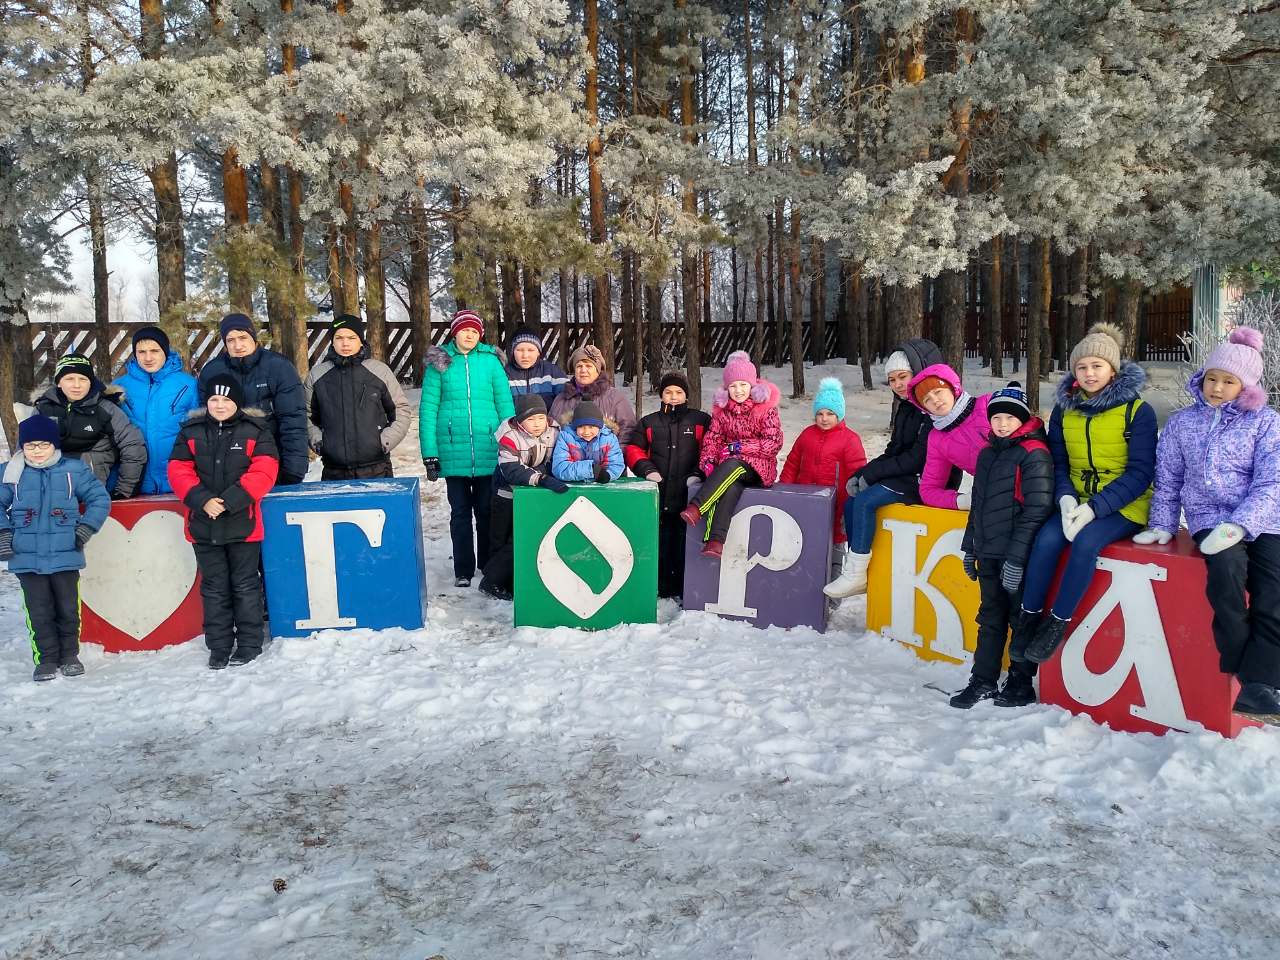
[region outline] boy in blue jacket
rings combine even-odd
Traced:
[[[18,426],[21,451],[4,466],[0,488],[0,560],[6,560],[22,586],[35,666],[34,681],[53,680],[59,671],[68,678],[82,675],[85,669],[78,658],[80,630],[79,570],[85,566],[83,547],[107,519],[112,498],[88,466],[76,459],[62,457],[59,425],[49,417],[35,414]]]
[[[578,403],[568,429],[561,431],[556,443],[552,459],[552,475],[558,479],[567,482],[588,482],[607,483],[621,476],[625,469],[621,445],[617,436],[604,425],[604,416],[599,406],[590,400]]]
[[[134,332],[132,339],[133,353],[124,372],[113,384],[124,391],[122,406],[128,417],[142,433],[147,448],[147,462],[137,492],[143,495],[167,494],[172,492],[167,475],[168,459],[179,431],[188,414],[200,406],[196,379],[184,370],[181,356],[172,349],[167,335],[159,327],[145,326]]]

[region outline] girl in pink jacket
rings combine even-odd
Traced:
[[[986,444],[990,430],[987,414],[988,396],[973,397],[964,390],[960,377],[946,363],[926,367],[910,381],[908,395],[911,401],[932,418],[934,430],[929,435],[926,459],[920,482],[920,497],[925,505],[951,509],[969,509],[970,495],[958,493],[959,470],[973,475],[979,454]]]

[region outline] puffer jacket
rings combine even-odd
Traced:
[[[542,478],[552,470],[552,458],[560,430],[550,422],[544,433],[537,437],[526,431],[513,417],[503,422],[496,433],[498,460],[493,479],[493,495],[507,499],[513,499],[513,486],[536,486]]]
[[[880,484],[905,497],[905,503],[919,503],[919,477],[925,464],[929,435],[932,430],[932,423],[928,415],[911,403],[895,397],[893,401],[890,440],[883,453],[869,461],[857,474],[869,485]],[[932,365],[945,363],[941,351],[932,341],[925,339],[911,339],[896,347],[907,356],[913,376]]]
[[[97,532],[105,522],[110,511],[110,498],[104,486],[85,463],[54,451],[50,461],[39,467],[28,464],[20,452],[4,466],[0,486],[0,529],[12,529],[14,557],[7,564],[11,573],[49,574],[82,569],[85,565],[83,550],[76,546],[75,531],[77,524],[84,524]]]
[[[1007,438],[990,437],[989,444],[980,452],[975,471],[971,507],[963,541],[963,551],[982,561],[1006,561],[1025,567],[1036,533],[1054,510],[1054,470],[1043,422],[1034,417]]]
[[[965,408],[944,428],[934,428],[929,435],[925,463],[920,479],[920,499],[925,505],[957,510],[956,469],[972,475],[976,468],[978,456],[986,445],[990,430],[987,411],[989,394],[975,398],[969,397]],[[959,399],[964,389],[959,377],[947,364],[937,364],[926,368],[914,376],[909,387],[909,396],[918,409],[924,410],[914,399],[914,387],[926,377],[935,376],[949,384]]]
[[[389,462],[391,452],[407,433],[411,416],[411,409],[402,389],[388,365],[370,357],[367,346],[350,357],[342,357],[331,348],[322,362],[311,369],[303,384],[311,447],[320,454],[326,466],[353,469]]]
[[[262,412],[253,407],[237,411],[229,420],[218,422],[203,409],[193,411],[179,434],[170,457],[169,478],[174,491],[187,508],[186,538],[195,543],[217,545],[240,542],[258,542],[264,538],[260,504],[277,480],[278,462],[273,433]],[[211,498],[222,498],[227,510],[213,520],[202,509]]]
[[[439,458],[443,476],[476,477],[492,475],[497,465],[496,432],[503,421],[516,413],[504,365],[496,349],[481,341],[469,353],[463,354],[452,340],[442,347],[432,347],[426,355],[427,367],[422,386],[419,416],[419,435],[422,458]]]
[[[590,441],[582,440],[571,427],[560,431],[552,456],[552,474],[564,482],[584,482],[594,480],[594,470],[597,464],[605,464],[611,480],[616,480],[625,470],[621,444],[616,435],[607,427],[603,427],[596,438]]]
[[[122,408],[133,424],[140,430],[146,445],[147,463],[138,488],[139,493],[147,495],[172,493],[167,476],[167,463],[175,439],[187,415],[200,405],[196,378],[183,370],[181,355],[170,352],[163,366],[154,373],[146,373],[132,357],[126,365],[125,372],[112,384],[123,391]]]
[[[1056,405],[1049,424],[1049,442],[1055,465],[1055,500],[1070,495],[1091,507],[1097,519],[1117,512],[1141,526],[1147,523],[1156,465],[1157,423],[1153,408],[1140,399],[1140,391],[1146,381],[1146,373],[1134,362],[1123,362],[1114,381],[1092,398],[1082,391],[1070,373],[1058,384]]]
[[[512,395],[534,394],[542,396],[550,407],[556,397],[569,381],[568,375],[553,361],[540,356],[530,368],[520,368],[513,358],[509,358],[505,366]]]
[[[1148,523],[1153,528],[1176,533],[1180,509],[1186,512],[1188,528],[1193,533],[1208,530],[1226,521],[1244,527],[1248,541],[1262,534],[1280,534],[1280,414],[1268,406],[1266,392],[1258,387],[1245,388],[1236,399],[1215,409],[1204,400],[1202,389],[1203,369],[1187,384],[1194,403],[1172,414],[1158,440],[1155,485]]]
[[[664,404],[662,409],[649,414],[642,418],[624,449],[624,458],[629,469],[639,478],[656,471],[662,476],[659,486],[660,512],[677,513],[686,507],[688,499],[687,479],[697,473],[703,437],[711,422],[710,416],[704,411],[692,409],[686,403],[672,406]]]
[[[722,387],[715,395],[710,428],[703,437],[699,467],[704,476],[708,476],[724,459],[735,458],[749,466],[760,476],[764,486],[771,486],[778,480],[777,458],[783,444],[783,433],[777,409],[781,396],[779,388],[768,381],[758,380],[747,400],[741,403],[731,399]],[[733,443],[740,447],[736,452],[729,448]]]
[[[629,441],[637,423],[637,415],[626,391],[614,386],[608,375],[602,373],[598,379],[585,387],[579,385],[576,380],[571,379],[551,405],[549,414],[553,421],[562,427],[569,427],[578,403],[587,399],[598,404],[604,416],[605,426],[624,442]]]
[[[785,460],[780,482],[786,484],[804,484],[829,487],[834,486],[836,493],[836,513],[834,521],[833,538],[835,543],[844,543],[848,539],[842,526],[845,501],[849,498],[845,482],[868,462],[860,438],[843,420],[829,430],[823,430],[815,424],[808,427],[799,435]]]
[[[244,393],[244,405],[261,411],[271,429],[279,457],[279,475],[282,482],[287,479],[297,482],[306,474],[309,465],[308,446],[308,430],[304,388],[297,369],[287,357],[268,348],[260,347],[247,357],[233,358],[224,352],[210,359],[201,370],[198,380],[201,405],[207,400],[209,379],[219,374],[229,374],[239,382]]]
[[[128,498],[136,493],[147,462],[147,447],[142,435],[122,408],[125,399],[122,391],[116,386],[104,387],[95,379],[88,395],[77,402],[69,402],[57,386],[50,387],[35,403],[36,411],[57,420],[60,429],[63,456],[80,460],[90,468],[99,481],[120,498]],[[116,475],[113,483],[111,479],[113,471]]]

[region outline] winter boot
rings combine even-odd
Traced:
[[[1026,649],[1025,657],[1027,661],[1038,664],[1047,661],[1059,647],[1065,637],[1070,625],[1070,621],[1060,619],[1051,614],[1040,626]]]
[[[1036,696],[1032,681],[1032,676],[1015,669],[1009,671],[1004,684],[994,698],[995,705],[1002,707],[1020,707],[1036,703]]]
[[[467,577],[456,577],[454,581],[455,587],[464,588],[469,588],[471,585],[471,578]]]
[[[255,660],[260,654],[260,650],[250,648],[238,647],[235,651],[229,658],[228,663],[231,667],[236,667],[245,665]]]
[[[997,688],[995,684],[972,676],[967,686],[961,691],[949,699],[950,706],[961,709],[969,709],[982,701],[992,699],[996,696]]]
[[[52,661],[44,660],[39,663],[35,668],[33,674],[33,681],[40,682],[52,680],[57,676],[58,670],[58,665]]]
[[[1026,651],[1036,633],[1040,619],[1040,611],[1032,612],[1019,608],[1017,614],[1012,623],[1012,634],[1008,650],[1009,659],[1013,662],[1026,662]]]
[[[724,546],[723,542],[716,540],[708,540],[703,547],[701,551],[701,556],[718,560],[722,558]]]
[[[210,653],[208,664],[209,670],[221,670],[226,668],[229,662],[230,654],[223,652],[214,651]]]
[[[479,588],[480,592],[494,599],[504,601],[513,601],[513,596],[512,592],[494,584],[487,579],[482,579]]]
[[[699,506],[694,503],[690,503],[679,515],[682,520],[691,526],[695,526],[701,522],[701,514]]]
[[[1232,712],[1253,716],[1264,717],[1280,715],[1280,689],[1258,682],[1243,683]]]
[[[836,600],[864,593],[867,589],[867,573],[871,556],[870,554],[859,554],[850,552],[845,554],[842,563],[842,574],[836,579],[823,588],[825,595]]]
[[[78,677],[84,675],[85,669],[83,665],[77,656],[71,656],[63,661],[60,666],[60,671],[63,677]]]

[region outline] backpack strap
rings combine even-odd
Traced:
[[[1128,402],[1125,409],[1125,415],[1123,437],[1126,445],[1130,442],[1132,433],[1132,423],[1134,411],[1143,402],[1141,398],[1137,397]]]

